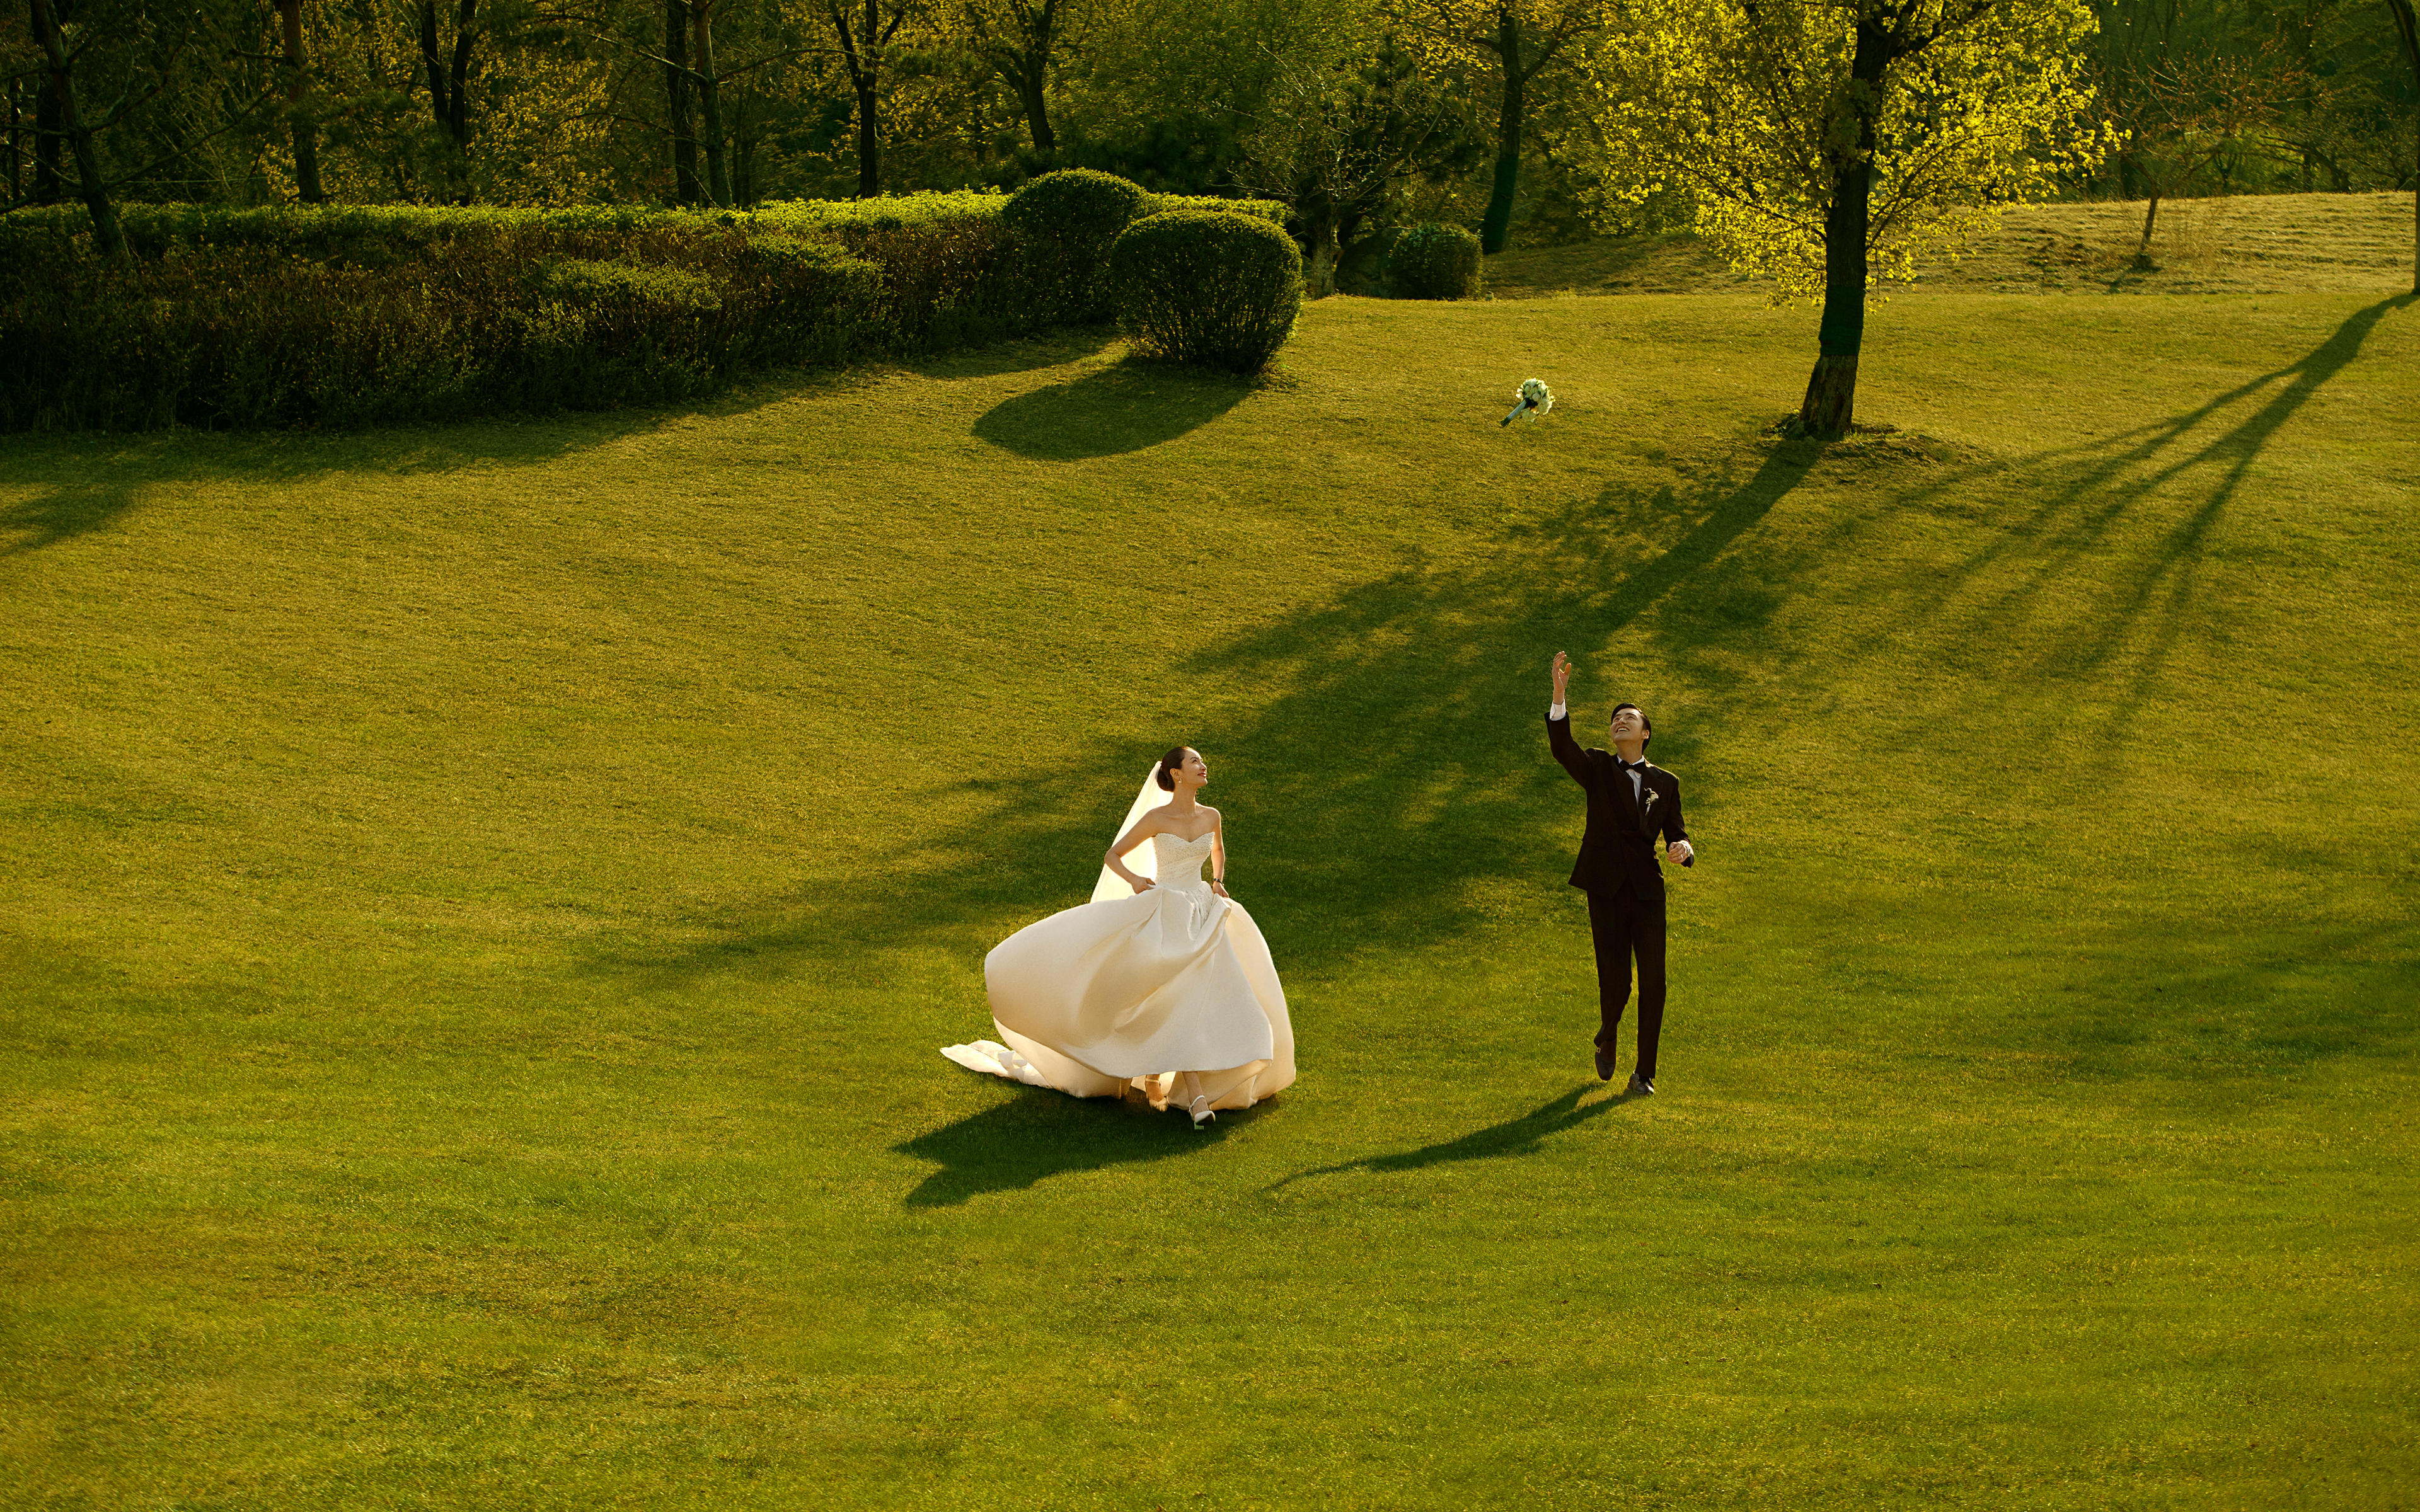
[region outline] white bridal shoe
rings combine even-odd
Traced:
[[[1198,1131],[1216,1119],[1216,1113],[1209,1107],[1209,1098],[1205,1095],[1196,1095],[1188,1109],[1194,1130]]]

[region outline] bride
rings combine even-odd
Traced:
[[[1295,1081],[1294,1044],[1284,996],[1266,945],[1251,918],[1225,890],[1226,857],[1220,812],[1196,800],[1210,773],[1199,751],[1179,746],[1159,760],[1109,853],[1091,902],[1032,923],[995,948],[985,962],[988,997],[1001,1041],[946,1046],[941,1054],[967,1068],[1084,1097],[1119,1096],[1138,1086],[1156,1107],[1177,1102],[1200,1130],[1221,1108],[1247,1108]],[[1126,859],[1149,842],[1131,868]]]

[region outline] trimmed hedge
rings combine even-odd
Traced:
[[[1295,240],[1273,223],[1251,216],[1212,210],[1180,209],[1149,215],[1128,226],[1111,248],[1110,273],[1122,327],[1146,354],[1247,374],[1261,371],[1290,333],[1302,302],[1302,259]]]
[[[1047,280],[1065,292],[1064,315],[1074,319],[1099,319],[1112,313],[1106,266],[1110,246],[1128,224],[1145,211],[1152,196],[1128,180],[1097,170],[1073,169],[1045,174],[1020,188],[1001,211],[1002,220],[1047,267]]]
[[[995,339],[1063,319],[1078,296],[1003,223],[1003,195],[960,192],[867,201],[781,203],[746,215],[618,207],[550,210],[399,207],[256,209],[135,205],[121,208],[134,265],[121,270],[95,256],[82,208],[32,208],[0,217],[0,430],[370,424],[685,399],[714,393],[744,370],[842,363],[886,351],[934,351]],[[1267,202],[1213,202],[1273,219],[1282,208]]]
[[[1473,297],[1480,292],[1481,280],[1481,245],[1478,237],[1463,226],[1441,223],[1423,223],[1406,229],[1388,252],[1387,270],[1390,292],[1399,299],[1454,300]]]

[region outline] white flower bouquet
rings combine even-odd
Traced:
[[[1526,416],[1532,422],[1551,410],[1555,399],[1544,380],[1532,378],[1523,381],[1516,393],[1517,403],[1499,424],[1508,426],[1514,419]]]

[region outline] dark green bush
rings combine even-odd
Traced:
[[[1292,238],[1269,220],[1222,210],[1182,209],[1150,215],[1133,224],[1118,239],[1111,251],[1111,277],[1121,326],[1145,354],[1246,374],[1261,371],[1291,332],[1301,301],[1301,255]]]
[[[1122,231],[1148,208],[1149,195],[1139,186],[1118,176],[1089,169],[1070,169],[1046,174],[1029,182],[1008,200],[1001,215],[1004,224],[1032,252],[1047,292],[1062,317],[1076,320],[1104,319],[1112,313],[1107,273],[1109,249]]]
[[[1137,183],[1102,171],[1078,168],[1048,173],[1030,181],[1009,199],[1001,213],[1013,230],[1026,236],[1056,238],[1107,246],[1144,208],[1150,197]]]
[[[1470,298],[1480,292],[1481,278],[1481,251],[1479,237],[1462,226],[1440,223],[1422,223],[1404,231],[1388,253],[1387,270],[1389,290],[1397,298],[1445,300]]]

